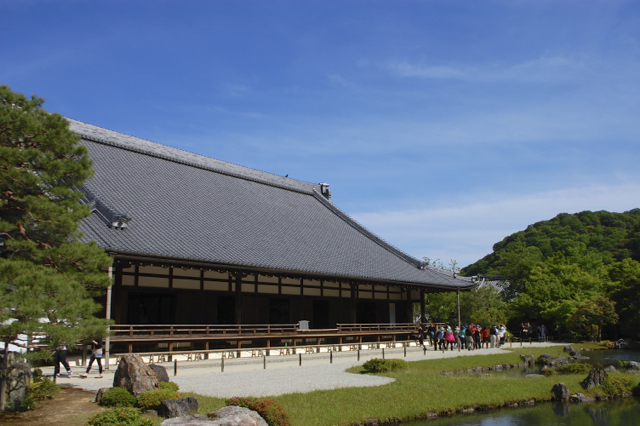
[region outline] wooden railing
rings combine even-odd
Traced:
[[[415,331],[417,328],[416,324],[412,323],[402,323],[386,324],[382,323],[370,324],[354,323],[356,324],[337,324],[338,331],[339,333],[352,332],[367,332],[390,331],[400,332],[405,331]]]
[[[113,336],[178,336],[182,337],[187,336],[222,336],[227,335],[234,336],[257,335],[264,335],[294,333],[298,330],[298,324],[280,324],[268,325],[264,324],[256,325],[247,324],[239,325],[174,325],[152,324],[145,324],[143,325],[114,325],[110,327]]]

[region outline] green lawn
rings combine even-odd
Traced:
[[[521,350],[519,346],[502,355],[483,355],[411,362],[408,369],[382,374],[397,379],[392,383],[378,387],[349,388],[319,391],[303,394],[291,394],[268,398],[280,402],[289,411],[295,426],[320,425],[346,425],[374,418],[385,420],[396,418],[405,421],[425,417],[428,412],[448,412],[470,407],[493,407],[533,399],[542,401],[551,399],[551,387],[560,381],[566,383],[571,393],[580,392],[587,393],[579,386],[585,375],[571,375],[536,378],[517,378],[498,375],[482,376],[467,374],[443,375],[442,371],[509,363],[514,364],[521,363],[519,354],[531,354],[536,357],[543,353],[550,353],[555,356],[562,354],[562,347],[540,348],[529,348],[525,345]],[[201,414],[214,411],[224,405],[223,399],[191,394],[199,399]],[[362,367],[355,367],[349,371],[359,375]],[[575,343],[574,348],[586,348],[590,346]],[[635,384],[639,377],[634,376]]]

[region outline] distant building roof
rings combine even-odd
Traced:
[[[95,240],[100,247],[112,252],[207,263],[232,268],[248,268],[271,273],[309,275],[338,280],[366,280],[398,284],[415,284],[444,289],[468,288],[474,285],[471,279],[462,277],[454,278],[450,273],[433,268],[401,251],[373,234],[331,203],[326,185],[308,183],[209,158],[70,119],[70,129],[80,136],[94,163],[95,176],[82,188],[94,208],[91,216],[82,222],[80,229],[85,235],[85,240]]]

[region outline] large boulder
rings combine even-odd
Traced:
[[[113,386],[127,389],[136,397],[147,391],[155,390],[159,388],[159,381],[157,375],[150,367],[145,364],[140,356],[136,354],[127,354],[122,356],[114,376]]]
[[[160,426],[180,426],[184,425],[193,426],[268,426],[265,420],[255,411],[246,408],[234,406],[227,406],[207,415],[194,415],[168,419],[162,422]]]
[[[635,370],[639,370],[640,368],[640,364],[638,362],[634,361],[629,361],[628,366],[631,369]]]
[[[170,380],[168,373],[165,367],[160,365],[154,364],[149,364],[148,367],[152,369],[156,374],[158,378],[159,382],[169,382]]]
[[[569,400],[569,392],[567,387],[565,383],[556,383],[552,388],[552,392],[554,395],[554,400],[557,402],[568,402]]]
[[[589,389],[600,386],[607,378],[609,376],[602,366],[602,365],[598,364],[593,367],[588,375],[581,384],[584,389]]]
[[[189,397],[185,398],[172,400],[163,400],[157,413],[161,416],[169,418],[178,417],[189,415],[196,414],[198,410],[198,400],[193,397]]]
[[[571,345],[565,345],[563,349],[564,352],[573,352],[574,350]]]

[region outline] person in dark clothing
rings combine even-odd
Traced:
[[[420,325],[418,329],[418,337],[419,345],[423,347],[424,347],[424,331],[422,325]]]
[[[102,337],[92,341],[92,351],[89,363],[85,374],[82,374],[81,377],[86,378],[88,374],[91,369],[94,360],[97,361],[98,366],[99,370],[99,374],[96,378],[102,378],[103,367],[101,361],[103,354],[103,348]]]
[[[68,377],[71,378],[73,373],[66,359],[68,352],[68,343],[61,343],[57,348],[54,354],[54,374],[56,377],[60,377],[60,363],[64,366],[67,372]]]

